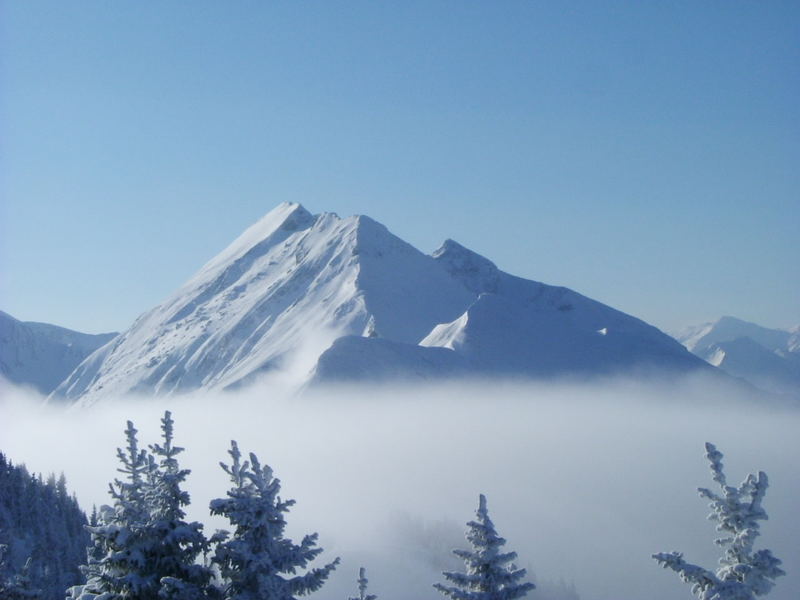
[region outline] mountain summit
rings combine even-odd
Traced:
[[[367,216],[341,218],[331,212],[313,215],[298,204],[283,203],[253,225],[164,302],[140,316],[128,330],[87,358],[55,391],[52,396],[87,404],[105,396],[129,393],[170,394],[200,389],[223,389],[245,384],[262,374],[287,369],[298,371],[303,379],[317,381],[476,375],[540,376],[567,373],[611,373],[642,367],[697,369],[705,365],[674,340],[646,323],[567,289],[518,278],[500,271],[492,262],[449,239],[431,256],[422,253]]]
[[[691,352],[730,375],[743,379],[764,390],[775,393],[784,394],[800,398],[800,327],[791,330],[771,329],[730,316],[724,316],[716,321],[687,328],[676,336]]]

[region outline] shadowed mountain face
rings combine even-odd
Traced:
[[[0,375],[14,384],[33,387],[43,394],[48,394],[60,383],[90,354],[115,337],[116,333],[99,334],[95,335],[82,333],[44,323],[22,322],[3,312],[0,312]]]
[[[298,204],[281,204],[251,227],[160,305],[140,316],[129,330],[85,360],[51,396],[87,404],[106,396],[126,393],[165,394],[240,386],[269,371],[288,370],[298,373],[299,382],[452,377],[466,374],[534,377],[565,373],[610,373],[645,367],[691,370],[705,366],[677,342],[646,323],[568,290],[507,275],[488,260],[449,240],[430,257],[390,233],[384,226],[364,216],[344,218],[328,213],[313,216]]]
[[[729,374],[746,380],[759,388],[772,392],[791,395],[800,398],[800,328],[789,330],[770,329],[726,315],[714,322],[688,328],[676,336],[692,353]]]

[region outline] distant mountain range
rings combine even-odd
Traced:
[[[423,254],[365,215],[341,218],[331,213],[313,215],[297,204],[281,204],[252,226],[161,304],[141,315],[128,330],[86,358],[53,392],[52,399],[89,404],[109,396],[123,394],[172,394],[201,389],[228,389],[247,384],[264,374],[289,369],[306,383],[482,376],[549,377],[558,375],[589,376],[657,369],[683,372],[709,369],[708,365],[654,326],[569,290],[519,278],[500,271],[491,261],[448,239],[432,256]]]
[[[0,310],[0,376],[17,385],[31,386],[43,394],[49,394],[89,355],[115,337],[116,333],[99,334],[95,335],[82,333],[45,323],[31,322],[22,322]]]
[[[688,328],[676,336],[691,352],[729,374],[746,380],[756,386],[767,391],[800,397],[800,326],[790,330],[770,329],[726,315],[717,321]]]

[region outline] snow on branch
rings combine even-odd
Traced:
[[[685,561],[679,552],[653,554],[653,558],[665,568],[676,571],[684,582],[692,583],[692,592],[701,600],[753,600],[757,596],[766,595],[774,585],[774,580],[785,573],[779,566],[782,562],[773,556],[770,550],[753,551],[754,543],[759,534],[760,521],[769,518],[761,505],[768,486],[768,476],[763,472],[748,475],[738,488],[728,485],[722,462],[723,455],[712,443],[705,443],[706,457],[710,464],[712,479],[721,488],[721,495],[707,488],[698,488],[700,496],[710,501],[711,512],[708,519],[717,522],[716,530],[724,535],[714,541],[724,549],[719,568],[713,572]]]

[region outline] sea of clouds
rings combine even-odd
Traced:
[[[176,423],[176,443],[187,448],[180,463],[192,470],[187,486],[192,498],[189,516],[206,524],[207,534],[227,524],[208,515],[208,501],[224,495],[230,485],[218,461],[227,461],[231,438],[273,467],[283,486],[283,497],[298,500],[288,516],[287,534],[295,539],[315,530],[325,551],[317,562],[340,556],[343,561],[327,585],[314,595],[321,600],[355,596],[358,566],[366,566],[372,592],[387,600],[433,600],[440,596],[430,585],[441,580],[440,570],[459,566],[448,550],[463,545],[464,523],[474,517],[479,492],[487,495],[490,514],[498,530],[543,588],[560,581],[574,585],[582,600],[691,598],[689,587],[650,559],[654,552],[680,550],[691,561],[713,569],[719,555],[705,501],[697,496],[696,487],[712,485],[702,444],[710,440],[722,451],[730,483],[738,484],[750,471],[765,470],[771,479],[764,505],[770,516],[755,547],[771,548],[789,575],[779,579],[771,599],[790,600],[800,595],[800,519],[796,516],[800,489],[800,409],[758,399],[700,378],[677,382],[645,383],[628,380],[582,383],[521,384],[496,382],[418,386],[383,386],[317,389],[298,395],[267,382],[233,393],[199,393],[173,398],[122,398],[79,410],[45,405],[31,393],[5,386],[0,397],[0,451],[35,472],[63,472],[85,509],[108,502],[108,482],[117,476],[116,448],[123,445],[126,420],[134,420],[142,445],[158,441],[162,411],[171,410]]]

